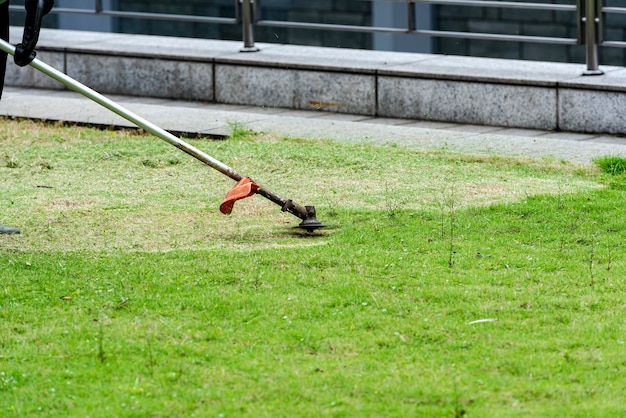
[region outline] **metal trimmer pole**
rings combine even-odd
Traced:
[[[99,104],[163,140],[234,180],[239,181],[245,177],[232,168],[198,149],[149,121],[127,109],[99,93],[40,60],[35,58],[31,61],[29,65],[50,77],[58,81],[70,89],[79,93],[91,100]],[[310,207],[303,207],[261,186],[256,193],[279,205],[282,210],[292,214],[306,222],[312,222]],[[10,55],[15,55],[15,47],[0,38],[0,49]],[[317,220],[314,221],[321,226]],[[306,229],[305,225],[300,224]]]

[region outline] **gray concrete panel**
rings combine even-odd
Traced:
[[[310,71],[298,71],[296,75],[296,96],[295,105],[296,109],[315,110],[322,110],[331,112],[350,113],[360,115],[375,115],[376,109],[376,82],[374,76]]]
[[[451,81],[393,77],[379,77],[378,87],[379,91],[378,112],[380,116],[396,117],[443,121],[484,125],[493,125],[511,127],[543,129],[553,129],[557,127],[556,110],[556,90],[547,88]]]
[[[295,96],[295,72],[288,70],[250,67],[244,66],[222,65],[217,64],[215,68],[215,98],[218,103],[241,104],[260,106],[293,108]]]
[[[570,89],[565,88],[559,90],[559,129],[564,130],[582,132],[601,132],[615,134],[626,134],[626,120],[623,115],[626,108],[626,92],[602,92],[590,90]]]
[[[57,89],[61,90],[65,88],[62,84],[55,80],[29,66],[25,67],[19,67],[15,64],[10,56],[7,61],[7,67],[5,79],[5,85],[25,87],[33,87],[49,89]],[[37,53],[37,57],[60,71],[64,71],[64,56],[62,53],[54,52],[41,51]]]
[[[136,95],[169,98],[181,98],[189,100],[201,100],[212,101],[214,97],[213,90],[213,64],[204,63],[167,60],[67,53],[67,74],[98,91],[105,93],[122,94],[131,92]]]
[[[246,66],[224,65],[217,64],[216,69],[216,101],[222,103],[244,104],[260,106],[314,110],[371,115],[375,115],[375,76],[325,72],[289,70]]]

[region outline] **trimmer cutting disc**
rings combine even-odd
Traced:
[[[303,220],[298,226],[298,228],[303,229],[310,233],[311,233],[318,229],[328,226],[323,224],[316,219],[316,211],[314,206],[305,206],[307,216]]]
[[[312,233],[321,228],[326,228],[329,226],[324,224],[323,224],[315,219],[311,220],[306,220],[300,223],[297,227],[297,228],[302,229],[310,233]]]

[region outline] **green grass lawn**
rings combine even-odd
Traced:
[[[239,133],[227,141],[194,140],[190,142],[267,187],[302,204],[315,204],[319,220],[335,226],[312,235],[296,232],[297,219],[257,195],[236,204],[232,216],[220,215],[218,204],[234,182],[156,139],[127,131],[105,131],[4,120],[0,132],[0,222],[21,227],[22,235],[0,236],[0,416],[117,417],[402,416],[471,417],[613,417],[626,415],[626,284],[624,175],[602,174],[599,169],[550,160],[524,160],[417,152],[392,146],[347,145]]]

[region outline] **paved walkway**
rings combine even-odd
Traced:
[[[626,156],[626,137],[520,129],[509,129],[490,126],[463,125],[448,123],[369,117],[322,112],[216,104],[123,96],[108,96],[126,108],[167,130],[174,132],[220,136],[229,135],[232,123],[239,123],[252,130],[302,138],[318,139],[322,138],[354,143],[392,143],[420,150],[444,150],[455,152],[490,155],[549,158],[587,164],[597,156],[616,155]],[[63,121],[116,126],[134,126],[129,122],[74,92],[7,87],[0,103],[0,115],[56,121]]]

